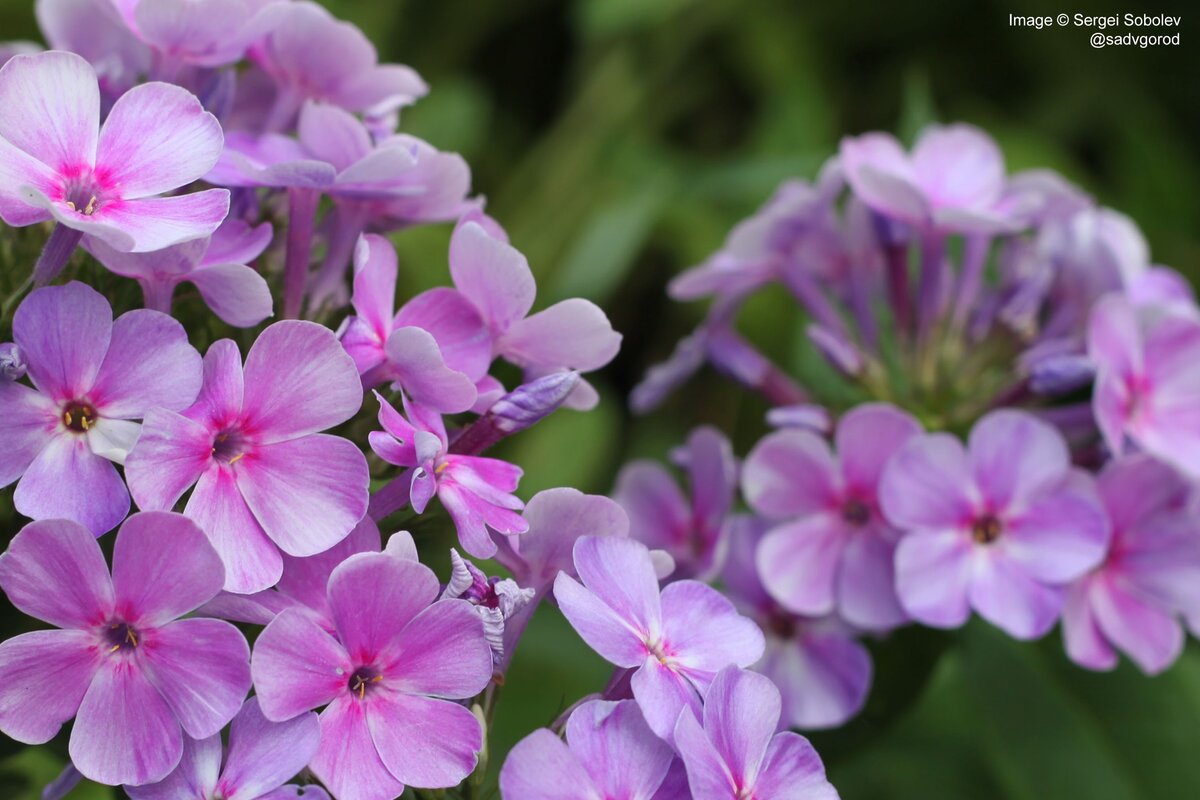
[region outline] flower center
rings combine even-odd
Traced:
[[[776,611],[769,614],[764,621],[764,625],[770,633],[781,639],[790,639],[794,637],[796,633],[796,620],[790,615],[780,611]]]
[[[357,694],[360,700],[364,699],[368,689],[372,688],[382,680],[382,676],[379,671],[371,667],[364,666],[358,668],[351,676],[348,681],[348,690],[353,694]]]
[[[212,457],[222,463],[232,465],[244,456],[247,448],[247,443],[244,437],[236,430],[227,430],[220,433],[214,438],[211,449]]]
[[[871,511],[868,505],[862,501],[857,499],[851,498],[846,501],[842,507],[841,512],[844,521],[852,525],[859,526],[864,526],[870,521]]]
[[[137,648],[139,643],[138,634],[135,628],[124,622],[114,621],[109,626],[104,633],[105,640],[109,647],[107,652],[112,653],[120,651],[131,651]]]
[[[85,433],[94,425],[97,417],[94,407],[84,401],[74,400],[64,406],[62,414],[62,421],[69,430],[80,433]]]
[[[990,544],[996,540],[1001,534],[1003,530],[1002,523],[995,517],[991,515],[986,515],[977,519],[973,524],[971,534],[974,541],[980,544]]]
[[[63,201],[71,210],[86,216],[92,216],[102,203],[102,193],[93,176],[88,174],[66,180],[63,186]]]

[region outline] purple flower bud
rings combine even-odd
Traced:
[[[0,347],[0,377],[7,381],[17,381],[26,375],[27,367],[23,354],[18,346],[14,343],[2,343]]]
[[[832,419],[828,410],[821,406],[813,404],[800,404],[774,408],[768,411],[766,419],[771,426],[782,428],[798,428],[807,429],[820,434],[828,434],[832,429]]]
[[[482,452],[504,438],[532,426],[562,406],[582,379],[577,372],[555,372],[522,385],[499,399],[474,423],[465,429],[455,441],[450,451],[459,454],[475,455]]]
[[[450,579],[442,595],[442,599],[462,599],[476,607],[484,626],[485,635],[492,650],[494,663],[500,664],[504,656],[504,622],[531,602],[537,592],[531,588],[521,588],[514,580],[495,577],[490,578],[477,567],[460,556],[456,550],[451,549],[452,570]]]
[[[807,330],[808,338],[826,359],[831,364],[837,369],[848,376],[856,375],[863,370],[863,362],[862,357],[857,348],[847,337],[819,324],[811,324]]]
[[[1095,372],[1094,365],[1088,357],[1082,354],[1060,354],[1050,356],[1039,361],[1032,365],[1030,371],[1030,387],[1036,394],[1053,395],[1065,394],[1087,385],[1093,379]]]

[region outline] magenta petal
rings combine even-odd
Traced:
[[[422,328],[404,327],[391,332],[385,344],[385,352],[396,373],[397,381],[414,401],[442,413],[456,413],[468,410],[474,404],[477,394],[474,382],[469,376],[447,366],[432,334]]]
[[[215,117],[204,109],[197,98],[182,87],[156,82],[136,86],[116,100],[100,132],[96,161],[127,200],[165,193],[196,180],[213,168],[222,151],[223,139],[221,128]]]
[[[907,617],[897,598],[895,588],[895,546],[878,527],[870,527],[851,537],[846,543],[837,580],[837,604],[840,615],[849,623],[864,630],[887,630],[905,622]]]
[[[957,526],[969,515],[974,505],[976,491],[970,480],[971,472],[967,457],[960,442],[949,434],[939,433],[914,438],[899,449],[885,468],[879,489],[879,500],[884,514],[891,523],[903,529],[914,528],[945,529]]]
[[[762,582],[767,591],[784,607],[794,612],[811,616],[825,615],[833,611],[840,564],[849,540],[858,535],[872,535],[849,530],[839,513],[816,513],[796,522],[786,523],[769,531],[758,545],[756,560]]]
[[[304,558],[284,556],[284,572],[277,585],[280,594],[284,595],[315,611],[332,622],[332,616],[327,597],[327,584],[334,569],[351,556],[360,553],[380,552],[381,548],[381,535],[374,521],[368,516],[361,521],[346,538],[333,547],[319,554]]]
[[[185,508],[185,514],[201,526],[225,566],[225,590],[244,594],[264,590],[278,582],[283,568],[282,558],[276,545],[265,533],[241,495],[232,471],[221,468],[212,468],[202,475]]]
[[[491,334],[473,304],[461,292],[445,287],[439,287],[421,293],[407,302],[396,315],[394,322],[396,328],[412,326],[426,330],[434,337],[447,366],[451,369],[468,375],[475,382],[485,376],[493,358]]]
[[[477,609],[465,601],[443,600],[430,605],[410,621],[389,648],[383,669],[388,685],[404,692],[453,699],[470,698],[482,691],[491,679],[493,672],[492,656]],[[389,555],[392,560],[401,560]]]
[[[1067,588],[1062,614],[1062,630],[1065,648],[1069,657],[1078,664],[1092,670],[1110,670],[1116,667],[1118,660],[1117,653],[1100,629],[1091,606],[1091,583],[1104,578],[1097,576],[1089,576]]]
[[[686,767],[691,797],[703,797],[709,800],[737,800],[739,791],[736,780],[692,712],[683,711],[673,729],[675,745]]]
[[[590,701],[575,709],[567,723],[567,736],[572,752],[578,755],[590,775],[604,795],[614,797],[650,798],[663,782],[673,758],[672,749],[651,731],[635,701],[626,700],[618,702]]]
[[[183,619],[146,632],[140,648],[142,655],[141,666],[150,682],[157,688],[188,735],[197,739],[217,734],[238,711],[251,685],[249,662],[250,651],[241,633],[229,622],[211,619]]]
[[[893,453],[906,442],[921,432],[921,426],[911,415],[889,404],[871,403],[857,406],[840,421],[835,436],[837,453],[846,482],[853,488],[874,495],[885,465]]]
[[[370,153],[373,147],[367,128],[352,114],[335,106],[309,101],[301,109],[298,121],[297,130],[301,143],[313,157],[331,164],[340,172]]]
[[[786,430],[770,434],[760,441],[747,457],[742,474],[742,489],[747,502],[756,512],[773,517],[785,517],[827,510],[836,504],[841,490],[841,480],[831,452],[824,440],[806,431]]]
[[[49,741],[57,734],[62,724],[74,717],[101,661],[92,632],[47,630],[21,634],[0,643],[0,730],[10,737],[26,744],[39,744]],[[44,691],[47,675],[53,675],[54,691]]]
[[[81,703],[70,739],[69,750],[72,762],[81,773],[90,780],[111,785],[157,782],[166,777],[180,761],[183,748],[183,735],[178,722],[164,699],[131,660],[107,658],[91,683]]]
[[[186,411],[186,415],[206,426],[210,431],[217,432],[230,425],[240,416],[243,407],[244,385],[241,356],[236,343],[228,339],[222,339],[211,344],[204,357],[203,385],[194,405]]]
[[[403,783],[422,788],[438,788],[456,786],[474,770],[484,742],[481,723],[470,710],[459,704],[437,699],[399,693],[382,692],[365,705],[367,724],[379,756],[390,773]]]
[[[710,741],[740,786],[754,786],[759,773],[759,769],[778,726],[781,710],[780,693],[770,679],[758,673],[734,668],[725,668],[717,675],[705,696],[703,715],[704,729]]]
[[[525,316],[533,305],[536,289],[533,276],[525,257],[503,240],[492,236],[479,222],[465,218],[455,229],[450,246],[450,270],[456,288],[470,299],[495,333],[503,333],[515,322]]]
[[[237,484],[254,515],[266,533],[284,552],[294,556],[309,556],[326,550],[344,538],[367,512],[369,476],[365,457],[355,444],[342,438],[323,434],[314,434],[298,439],[266,445],[253,450],[237,467]]]
[[[600,368],[611,361],[619,350],[621,335],[615,332],[605,313],[593,303],[581,298],[570,298],[514,323],[501,339],[498,346],[506,358],[519,365],[539,365],[588,371]]]
[[[785,732],[779,734],[772,740],[755,789],[755,796],[768,800],[790,800],[797,797],[806,800],[839,800],[838,791],[827,781],[821,759],[807,739],[795,733]]]
[[[353,669],[348,654],[338,641],[320,627],[311,615],[299,609],[288,609],[283,611],[265,628],[256,641],[251,661],[251,667],[256,693],[264,716],[273,721],[284,721],[330,702],[340,696],[349,698],[348,685]]]
[[[27,186],[32,187],[35,192],[43,196],[53,191],[60,178],[54,170],[10,143],[0,135],[0,220],[13,227],[21,227],[45,221],[53,218],[51,214],[39,204],[30,204],[21,188]]]
[[[392,331],[398,267],[395,250],[385,237],[373,234],[360,237],[355,247],[352,303],[357,316],[367,327],[379,344]]]
[[[1002,509],[1012,504],[1026,504],[1038,492],[1063,480],[1070,465],[1067,447],[1057,430],[1028,413],[1007,409],[989,413],[973,427],[968,443],[969,457],[974,478],[994,508]]]
[[[47,520],[28,524],[14,537],[0,561],[0,583],[12,604],[26,614],[63,628],[88,628],[103,623],[111,616],[114,605],[114,593],[103,554],[91,533],[79,524],[66,520]]]
[[[5,380],[0,382],[0,439],[5,445],[0,451],[0,486],[6,486],[17,480],[29,466],[51,437],[59,422],[58,408],[48,397],[21,384]]]
[[[438,597],[438,581],[432,570],[417,562],[394,558],[382,553],[364,553],[350,557],[333,571],[328,583],[328,601],[339,638],[355,661],[369,661],[394,642],[406,625]]]
[[[1040,637],[1052,627],[1062,608],[1063,594],[1061,590],[1039,583],[1015,565],[998,554],[984,553],[975,560],[975,568],[968,591],[971,604],[979,614],[1017,639],[1032,639]]]
[[[753,621],[738,614],[732,603],[722,594],[708,585],[692,580],[682,580],[670,584],[662,590],[662,622],[665,644],[674,661],[691,677],[703,683],[715,673],[730,664],[749,666],[762,656],[764,644],[763,634]]]
[[[324,430],[346,421],[358,411],[362,403],[362,391],[357,369],[329,329],[311,322],[287,320],[270,325],[259,337],[245,359],[245,411],[247,428],[254,431],[263,443],[284,441]]]
[[[44,447],[25,472],[17,486],[13,498],[15,509],[33,519],[71,519],[81,523],[98,536],[110,530],[124,519],[129,510],[130,501],[128,492],[118,472],[111,462],[92,453],[86,437],[65,433],[56,436]]]
[[[321,730],[317,717],[314,713],[303,714],[283,723],[273,723],[263,716],[256,698],[249,698],[231,724],[229,738],[229,750],[220,782],[223,796],[229,800],[252,800],[279,786],[300,772],[314,756],[320,743]]]
[[[182,756],[178,765],[165,780],[155,783],[122,787],[131,800],[179,800],[183,798],[211,797],[217,787],[222,758],[222,743],[219,734],[198,741],[185,737]]]
[[[645,546],[625,538],[586,536],[577,541],[573,551],[575,565],[580,578],[590,591],[629,625],[643,633],[656,634],[661,629],[661,611],[657,578]]]
[[[649,726],[656,735],[669,741],[680,713],[690,709],[693,713],[701,713],[701,700],[694,685],[682,675],[664,664],[657,658],[651,655],[646,658],[642,666],[631,677],[632,692]]]
[[[612,609],[591,592],[565,573],[560,573],[554,583],[554,596],[561,611],[576,631],[590,647],[611,663],[621,667],[632,668],[642,663],[647,652],[643,637],[636,632]]]
[[[269,286],[261,274],[250,267],[239,264],[221,264],[194,270],[187,278],[200,292],[205,302],[220,319],[235,327],[254,327],[273,314],[273,301]]]
[[[9,60],[0,71],[0,137],[58,171],[91,167],[95,163],[100,114],[100,98],[95,72],[88,62],[74,53],[53,51],[44,53],[17,56]]]
[[[550,730],[543,728],[535,731],[516,744],[510,751],[501,770],[499,780],[502,797],[508,800],[592,800],[599,794],[578,757]]]
[[[71,219],[71,226],[102,239],[113,248],[135,252],[151,252],[212,234],[226,217],[229,209],[229,191],[224,189],[209,189],[187,194],[164,197],[151,197],[101,205],[92,216]]]
[[[1097,625],[1107,639],[1127,654],[1145,674],[1153,675],[1163,671],[1179,657],[1184,645],[1183,627],[1170,612],[1151,601],[1121,587],[1113,581],[1101,579],[1093,582],[1090,594],[1091,606]]]
[[[146,510],[170,510],[187,489],[195,483],[212,462],[211,450],[213,435],[207,428],[177,413],[156,408],[147,412],[140,435],[134,448],[126,459],[125,469],[130,491],[139,508]]]
[[[108,350],[113,323],[111,308],[103,296],[82,283],[72,282],[63,286],[44,287],[29,294],[18,307],[13,319],[13,335],[28,364],[29,376],[35,385],[57,402],[68,401],[82,397],[92,385]]]
[[[321,743],[316,756],[309,765],[311,770],[331,791],[338,800],[393,800],[403,793],[405,786],[383,765],[368,727],[365,704],[348,693],[339,697],[320,715]]]
[[[214,597],[221,590],[225,577],[220,559],[197,524],[181,514],[152,511],[134,514],[125,521],[117,535],[113,558],[112,580],[116,591],[116,609],[119,616],[130,623],[152,627],[162,625],[193,610]],[[211,732],[194,737],[208,736]]]
[[[1109,541],[1109,524],[1103,510],[1095,498],[1073,491],[1061,491],[1042,498],[1018,516],[1006,522],[1007,530],[999,543],[1007,556],[1021,565],[1021,569],[1036,579],[1050,583],[1061,584],[1078,578],[1103,560]]]
[[[970,615],[967,592],[971,574],[972,547],[969,541],[956,533],[915,533],[902,538],[896,550],[897,594],[906,611],[914,618],[930,626],[951,628],[961,626]]]

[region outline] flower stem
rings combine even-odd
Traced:
[[[59,275],[67,264],[83,236],[83,232],[66,226],[57,222],[34,267],[33,273],[34,285],[38,287],[45,286]]]
[[[293,187],[288,190],[288,210],[289,216],[286,241],[283,294],[283,318],[294,319],[299,317],[304,298],[312,247],[314,221],[320,194],[316,189],[304,187]]]

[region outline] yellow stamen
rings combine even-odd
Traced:
[[[77,211],[75,204],[71,201],[66,201],[66,205],[73,211]]]
[[[126,640],[130,643],[136,648],[138,645],[137,637],[133,629],[129,628],[127,632]]]
[[[89,428],[90,424],[89,420],[86,416],[82,416],[80,421],[83,428],[86,432]]]
[[[438,466],[435,470],[435,475],[440,475],[446,470],[450,463],[446,462]]]
[[[65,424],[69,427],[73,424],[73,418],[71,413],[68,411],[64,413],[64,420]]]
[[[82,213],[85,215],[90,215],[94,213],[97,200],[97,196],[92,196],[89,201],[87,205]]]
[[[245,454],[241,453],[234,457],[228,462],[230,465],[235,464],[239,460],[243,458]]]
[[[118,645],[114,645],[110,648],[108,652],[112,653],[120,649],[121,645],[117,644]]]

